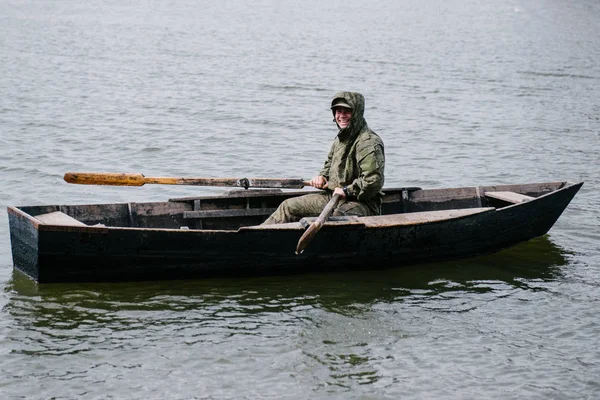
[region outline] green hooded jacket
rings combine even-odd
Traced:
[[[338,187],[347,187],[348,200],[357,200],[366,204],[376,214],[380,214],[382,191],[384,180],[384,170],[385,160],[383,143],[379,136],[369,128],[364,117],[365,101],[362,94],[351,92],[340,92],[335,95],[332,104],[338,99],[342,99],[353,108],[350,123],[345,129],[340,129],[329,153],[328,158],[319,174],[328,180],[328,188],[332,190]],[[335,110],[332,111],[335,119]]]

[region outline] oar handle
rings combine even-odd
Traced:
[[[330,216],[333,211],[337,206],[341,198],[341,194],[334,194],[330,200],[325,207],[319,216],[315,221],[304,233],[299,240],[297,246],[296,250],[296,254],[301,254],[319,231],[323,225]]]
[[[140,173],[101,173],[79,172],[67,172],[64,176],[64,180],[69,183],[75,184],[98,185],[123,186],[142,186],[146,184],[190,185],[209,186],[241,187],[246,189],[251,187],[264,188],[277,188],[300,189],[306,186],[310,186],[312,182],[299,179],[255,178],[197,178],[175,177],[146,177]]]

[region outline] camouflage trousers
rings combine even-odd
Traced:
[[[276,210],[262,225],[292,222],[296,222],[305,217],[314,217],[319,216],[329,201],[331,200],[332,192],[323,192],[321,193],[309,194],[297,197],[290,198],[282,202]],[[356,201],[341,200],[332,214],[334,216],[358,216],[379,215],[374,211],[367,204]]]

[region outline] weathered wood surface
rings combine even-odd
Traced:
[[[329,226],[338,225],[357,225],[364,226],[364,222],[363,222],[361,217],[355,216],[332,216],[325,221],[325,225]],[[307,228],[316,221],[317,221],[318,217],[304,217],[299,221],[301,225],[305,228]]]
[[[418,210],[423,201],[428,211],[358,218],[359,221],[339,221],[326,224],[303,254],[295,255],[294,249],[304,229],[300,222],[267,226],[248,226],[264,220],[262,216],[208,218],[203,229],[180,230],[186,223],[184,212],[203,211],[262,209],[264,203],[274,206],[287,198],[288,194],[262,198],[203,197],[181,202],[9,207],[8,212],[14,266],[39,282],[46,282],[171,279],[217,276],[242,276],[330,269],[368,268],[372,269],[469,256],[492,252],[544,234],[549,230],[583,184],[560,182],[527,185],[484,186],[459,189],[436,189],[428,197],[428,190],[413,191],[393,202],[384,203],[392,209],[402,207],[401,202],[406,200]],[[456,203],[475,205],[483,200],[485,191],[511,191],[535,197],[536,201],[529,201],[502,208],[481,207],[453,208]],[[87,224],[106,223],[107,228],[48,225],[32,216],[60,212]],[[131,227],[130,215],[134,215],[136,228]],[[203,207],[199,210],[192,209],[197,202]]]
[[[359,220],[368,228],[378,228],[396,226],[404,226],[419,225],[428,223],[439,222],[471,216],[476,214],[495,211],[494,207],[486,207],[484,208],[474,208],[466,209],[419,212],[403,214],[398,214],[383,216],[377,216],[363,217]]]
[[[50,213],[42,214],[33,217],[45,224],[49,225],[66,226],[87,226],[87,225],[76,219],[60,211]]]
[[[481,193],[489,192],[508,191],[514,192],[534,197],[538,197],[542,195],[556,191],[568,185],[572,185],[574,183],[564,182],[547,182],[543,183],[524,184],[506,185],[502,185],[480,186],[479,188]]]
[[[234,189],[234,190],[227,192],[227,197],[234,198],[234,197],[251,198],[267,198],[271,199],[276,198],[285,198],[312,193],[319,192],[316,190],[306,190],[288,191],[284,192],[280,189],[250,189],[246,190],[238,189]],[[226,197],[222,194],[216,195],[190,196],[186,197],[170,198],[169,202],[187,202],[199,199],[204,200],[221,200]]]
[[[258,188],[280,188],[299,189],[310,185],[311,182],[298,179],[256,178],[208,178],[174,177],[147,177],[139,173],[102,173],[80,172],[67,172],[64,176],[64,180],[69,183],[75,184],[96,185],[125,186],[142,186],[146,184],[187,185],[210,186],[239,187],[247,188],[251,187]]]
[[[217,218],[245,217],[252,216],[268,216],[274,212],[277,208],[254,208],[252,209],[237,209],[215,210],[209,210],[187,211],[183,212],[183,219],[194,219]]]
[[[525,195],[509,191],[500,191],[496,192],[485,192],[485,196],[496,199],[505,201],[509,203],[517,204],[523,202],[533,200],[535,197]]]

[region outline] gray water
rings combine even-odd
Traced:
[[[0,374],[0,399],[282,399],[481,399],[594,399],[600,397],[600,232],[600,177],[600,3],[595,0],[543,0],[253,1],[0,1]],[[386,144],[386,186],[421,186],[427,188],[568,180],[586,183],[548,235],[495,255],[452,262],[376,271],[237,279],[107,284],[38,285],[12,270],[6,206],[166,200],[173,197],[223,193],[223,189],[149,185],[139,188],[76,186],[61,181],[66,171],[140,172],[152,176],[311,178],[321,167],[336,131],[327,105],[336,90],[361,91],[367,99],[366,120]]]

